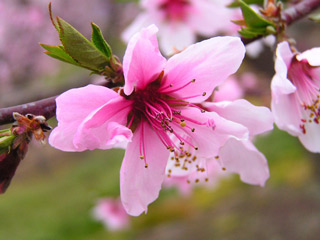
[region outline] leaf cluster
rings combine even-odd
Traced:
[[[91,41],[87,39],[78,31],[71,25],[60,17],[56,17],[56,21],[53,20],[51,9],[51,5],[49,5],[49,12],[51,20],[59,35],[59,37],[62,45],[54,46],[41,43],[40,45],[46,50],[45,53],[51,57],[71,64],[91,70],[93,73],[100,74],[104,71],[105,67],[110,66],[110,60],[112,57],[112,52],[111,48],[104,38],[99,27],[95,24],[91,22],[92,30]]]
[[[251,3],[252,2],[257,2],[253,0],[242,1],[244,0],[238,0],[243,16],[244,20],[242,21],[232,21],[236,24],[238,24],[242,26],[242,27],[239,31],[239,32],[243,37],[248,38],[254,38],[262,35],[264,36],[269,34],[273,32],[275,32],[275,27],[274,23],[271,22],[260,15],[251,8],[246,2]]]

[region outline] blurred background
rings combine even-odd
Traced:
[[[243,184],[236,175],[222,179],[213,187],[202,185],[196,186],[191,194],[182,195],[176,188],[166,188],[161,191],[159,199],[149,206],[148,214],[130,218],[130,227],[124,230],[113,232],[107,229],[93,218],[92,210],[100,197],[119,197],[119,172],[124,150],[101,151],[97,150],[80,153],[64,153],[45,145],[34,142],[30,145],[28,154],[22,162],[6,194],[0,196],[0,239],[20,240],[93,239],[215,239],[245,240],[250,239],[287,240],[320,239],[320,155],[308,153],[295,138],[277,129],[268,135],[258,137],[255,142],[258,149],[265,154],[269,162],[271,176],[264,188]],[[0,0],[0,107],[7,107],[59,94],[73,87],[79,87],[95,81],[99,81],[100,77],[90,76],[88,71],[54,60],[44,54],[39,42],[55,45],[59,43],[57,34],[49,19],[47,8],[49,0]],[[125,45],[120,38],[122,32],[140,11],[136,2],[104,0],[52,0],[53,14],[67,20],[89,39],[91,31],[90,22],[94,22],[100,26],[106,39],[112,47],[114,53],[122,59],[125,49]],[[253,103],[270,107],[270,82],[273,75],[273,47],[263,47],[260,55],[255,58],[247,57],[235,77],[243,90],[242,95]],[[297,46],[300,51],[319,46],[319,25],[307,20],[302,20],[290,27],[289,35],[297,40]],[[55,118],[48,121],[52,127],[56,125]]]

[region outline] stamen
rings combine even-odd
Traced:
[[[186,87],[192,83],[196,82],[195,81],[195,79],[194,79],[190,81],[184,85],[181,86],[181,87],[168,91],[162,91],[166,89],[159,89],[159,92],[166,94],[169,94],[180,90]],[[171,86],[170,84],[169,86]]]
[[[133,114],[127,127],[130,129],[131,126],[133,122],[135,115]]]

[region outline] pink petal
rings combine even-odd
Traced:
[[[311,49],[306,51],[301,54],[297,55],[297,59],[300,61],[304,59],[307,59],[309,64],[312,66],[320,66],[320,48],[313,48]]]
[[[147,123],[143,123],[143,139],[145,146],[145,156],[148,164],[148,168],[145,168],[145,162],[140,159],[140,150],[141,132],[142,128],[141,125],[136,129],[131,143],[129,143],[125,154],[120,173],[121,200],[127,213],[134,216],[140,215],[143,211],[147,212],[147,206],[157,198],[163,181],[165,176],[165,169],[169,155],[169,151],[164,146],[156,134]]]
[[[181,114],[186,117],[197,121],[203,125],[197,124],[185,119],[185,121],[188,127],[196,129],[193,133],[189,128],[174,127],[174,131],[175,131],[181,134],[187,134],[191,138],[193,143],[195,147],[199,147],[196,153],[197,156],[202,157],[209,158],[218,155],[219,148],[221,147],[230,136],[234,136],[238,138],[248,138],[248,132],[247,128],[237,123],[228,120],[221,117],[217,114],[213,112],[207,112],[203,113],[198,109],[189,107],[191,108],[182,110]]]
[[[145,88],[148,84],[156,79],[164,68],[166,60],[159,51],[158,46],[156,35],[158,28],[154,25],[152,25],[147,28],[142,29],[142,30],[134,35],[129,42],[124,56],[123,64],[123,68],[125,80],[124,92],[126,95],[130,95],[134,89],[134,88],[141,89]]]
[[[297,103],[296,98],[294,94],[284,95],[279,95],[278,97],[274,97],[273,93],[271,107],[274,118],[275,124],[281,129],[290,133],[291,135],[296,136],[302,134],[302,130],[298,128],[301,123],[301,112],[300,110],[301,106]]]
[[[307,149],[312,152],[316,153],[320,153],[320,125],[313,122],[311,123],[309,123],[305,124],[306,134],[302,134],[298,137],[301,142],[305,147]]]
[[[127,142],[131,141],[132,134],[131,130],[126,127],[128,114],[131,109],[132,102],[118,95],[118,97],[113,99],[102,106],[98,109],[92,112],[80,125],[74,138],[74,145],[79,148],[83,148],[91,150],[96,149],[109,149],[118,146],[122,144],[126,145]]]
[[[178,89],[195,79],[196,81],[181,89],[176,91],[173,95],[189,97],[188,101],[193,102],[199,102],[203,101],[209,97],[216,86],[222,83],[227,77],[235,72],[239,67],[244,56],[245,50],[244,46],[240,39],[236,37],[215,37],[190,46],[187,49],[180,53],[175,55],[168,60],[165,71],[167,77],[163,87],[166,87],[172,84],[171,91]],[[205,96],[201,95],[206,92]]]
[[[249,184],[264,186],[265,182],[269,177],[269,171],[267,161],[264,155],[256,149],[254,145],[250,141],[238,140],[234,138],[230,138],[222,148],[220,149],[219,160],[221,164],[226,170],[226,172],[238,173],[242,181]]]
[[[273,129],[273,117],[271,112],[268,108],[264,107],[258,107],[253,105],[245,100],[242,99],[231,102],[227,101],[214,103],[204,103],[204,106],[210,111],[216,112],[218,114],[222,117],[229,120],[243,125],[248,128],[251,136],[265,132]]]
[[[294,56],[291,51],[287,42],[282,42],[278,44],[276,54],[275,69],[276,73],[274,76],[272,80],[271,86],[272,92],[276,98],[280,95],[283,94],[288,94],[292,93],[296,91],[296,87],[293,85],[291,81],[287,79],[288,67],[290,66],[293,55]]]
[[[160,30],[159,34],[159,38],[161,49],[166,55],[171,55],[175,53],[177,52],[175,51],[181,51],[185,49],[187,47],[195,42],[195,33],[189,27],[184,24],[177,24],[173,25],[163,25]]]
[[[92,85],[88,85],[88,86],[80,88],[70,90],[62,94],[56,99],[57,109],[56,114],[58,122],[58,126],[52,131],[49,137],[49,143],[54,147],[64,151],[83,151],[87,149],[75,147],[73,141],[76,132],[84,119],[92,112],[99,108],[107,102],[114,98],[118,97],[117,93],[105,87]]]
[[[277,47],[276,54],[277,58],[281,59],[281,60],[286,66],[287,69],[290,66],[292,58],[294,57],[294,55],[291,50],[289,45],[288,42],[284,41],[280,43],[279,43]],[[277,65],[276,63],[275,69],[276,67],[276,71],[278,71]],[[278,66],[282,68],[284,67],[280,66]]]

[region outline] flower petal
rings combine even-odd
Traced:
[[[120,177],[121,199],[125,209],[130,215],[136,216],[140,215],[143,211],[147,212],[147,206],[157,198],[163,181],[165,176],[165,169],[169,155],[169,151],[164,146],[156,134],[148,124],[143,124],[143,135],[141,139],[142,129],[141,124],[140,125],[135,132],[131,143],[129,143],[125,154],[120,173]],[[145,157],[148,164],[148,168],[145,168],[145,162],[140,159],[140,141],[143,141],[145,146]]]
[[[290,48],[287,42],[283,42],[279,43],[276,51],[276,55],[275,68],[276,73],[273,78],[272,80],[271,87],[272,91],[275,96],[276,97],[281,94],[288,94],[292,93],[296,91],[296,87],[293,85],[291,81],[287,79],[287,77],[288,69],[291,63],[291,61],[294,56],[290,49]]]
[[[310,151],[315,153],[319,153],[320,151],[320,125],[313,122],[311,123],[309,123],[305,124],[306,134],[301,134],[299,137],[299,139],[304,146]]]
[[[294,95],[295,94],[283,95],[279,95],[278,97],[274,97],[274,94],[272,94],[272,100],[271,107],[274,118],[275,124],[281,129],[288,132],[289,133],[294,136],[298,136],[298,135],[302,134],[301,128],[300,130],[299,127],[301,123],[301,113],[300,108],[302,108],[298,104]]]
[[[256,149],[254,145],[250,141],[238,140],[234,138],[230,138],[222,148],[220,149],[219,160],[221,164],[226,170],[226,172],[239,173],[242,181],[249,184],[264,186],[265,182],[269,177],[269,171],[267,161],[264,155]]]
[[[161,54],[159,50],[157,41],[156,34],[158,30],[155,25],[152,25],[147,28],[142,29],[142,30],[134,35],[129,42],[124,56],[123,64],[123,68],[125,80],[124,92],[127,96],[131,94],[135,87],[138,89],[143,89],[148,84],[156,79],[164,68],[166,60]]]
[[[57,108],[56,114],[58,122],[58,126],[52,131],[49,137],[49,144],[58,149],[65,151],[83,151],[87,149],[83,148],[79,148],[73,145],[73,140],[76,132],[84,119],[92,112],[99,108],[107,102],[114,98],[118,97],[117,93],[105,87],[92,85],[88,85],[88,86],[80,88],[72,89],[58,96],[56,100]]]
[[[317,67],[315,66],[320,66],[320,48],[313,48],[311,49],[306,51],[298,55],[297,54],[297,59],[300,61],[304,59],[307,59],[308,63],[312,66]]]
[[[187,128],[173,127],[174,131],[182,135],[187,134],[190,138],[195,147],[199,147],[198,148],[196,155],[200,157],[208,158],[217,156],[219,149],[230,136],[234,136],[238,138],[248,138],[248,129],[240,124],[233,122],[223,118],[216,113],[212,112],[207,112],[203,113],[198,109],[190,107],[181,111],[181,115],[185,118]],[[193,119],[200,123],[200,124],[195,123],[187,119]],[[195,130],[193,133],[190,129],[194,128]]]
[[[172,96],[189,97],[187,101],[194,102],[200,102],[208,98],[216,86],[223,82],[227,77],[235,72],[239,67],[243,59],[245,51],[245,48],[239,37],[215,37],[190,46],[182,52],[171,57],[168,61],[165,69],[166,79],[162,87],[168,87],[171,83],[170,92],[176,90]],[[188,85],[194,78],[195,82]],[[204,92],[207,92],[206,96],[202,96]]]
[[[273,129],[273,117],[271,112],[268,108],[255,106],[245,100],[241,99],[231,102],[227,101],[214,103],[204,103],[204,106],[210,111],[215,112],[224,118],[243,125],[248,128],[251,136],[265,132]]]
[[[132,102],[118,95],[118,96],[105,104],[95,111],[92,112],[81,124],[78,129],[73,141],[75,146],[79,148],[83,148],[91,150],[96,149],[109,149],[113,147],[120,146],[124,141],[124,145],[131,140],[132,134],[131,130],[126,127],[127,119],[128,114],[131,109]]]

